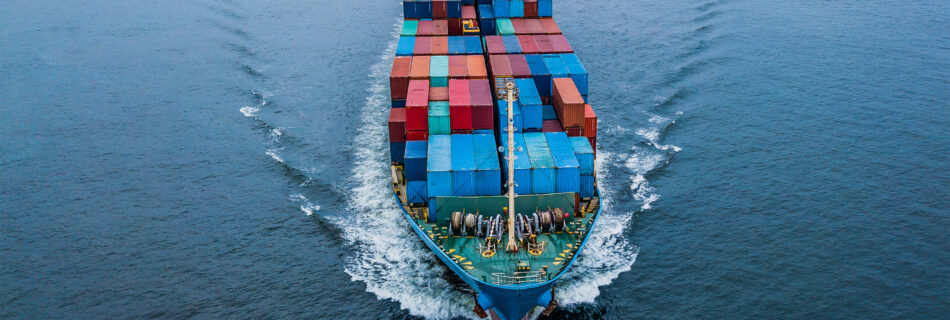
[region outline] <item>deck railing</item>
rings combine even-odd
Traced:
[[[536,271],[516,272],[512,274],[500,273],[492,273],[492,283],[502,285],[524,284],[529,283],[540,283],[548,280],[548,272],[541,270]]]

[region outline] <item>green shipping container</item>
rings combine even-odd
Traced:
[[[438,101],[434,102],[429,102],[428,115],[429,135],[447,135],[451,134],[450,111],[449,102],[445,101]]]
[[[497,18],[495,20],[497,32],[500,35],[515,35],[515,31],[512,23],[510,19],[506,18]]]
[[[409,20],[405,20],[402,27],[401,35],[404,36],[415,36],[417,32],[418,22],[419,21]]]
[[[448,87],[448,56],[432,56],[430,60],[430,87]]]

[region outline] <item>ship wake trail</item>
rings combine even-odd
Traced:
[[[598,151],[597,168],[597,179],[601,193],[601,214],[584,250],[579,255],[573,266],[562,278],[556,289],[555,295],[561,305],[569,305],[581,303],[592,303],[600,293],[599,287],[610,284],[619,274],[630,270],[639,252],[639,248],[629,242],[625,235],[626,228],[633,217],[634,213],[615,209],[611,200],[618,195],[606,182],[612,172],[607,164],[616,162],[618,157],[610,152]]]
[[[389,184],[390,178],[386,120],[390,106],[388,92],[388,72],[395,52],[400,24],[397,20],[388,46],[375,64],[371,66],[368,95],[361,111],[361,122],[359,131],[352,144],[355,164],[352,171],[354,186],[350,193],[348,208],[351,212],[343,217],[329,218],[342,229],[342,237],[354,250],[352,255],[345,260],[344,271],[351,276],[351,280],[365,282],[367,290],[381,299],[389,299],[397,302],[411,314],[431,318],[444,319],[471,316],[471,295],[459,290],[441,276],[446,270],[432,253],[409,230],[409,226],[391,193]]]

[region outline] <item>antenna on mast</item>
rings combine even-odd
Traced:
[[[506,79],[505,86],[503,90],[504,96],[503,100],[507,101],[507,157],[508,172],[507,191],[508,205],[507,209],[508,219],[508,241],[506,247],[506,251],[513,252],[517,252],[519,246],[515,239],[515,198],[514,163],[515,156],[514,153],[515,148],[514,135],[514,119],[513,104],[518,97],[518,90],[511,78]]]

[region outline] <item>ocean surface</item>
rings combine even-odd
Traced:
[[[439,319],[472,317],[472,292],[453,278],[410,232],[389,194],[385,121],[388,107],[388,75],[401,13],[400,1],[252,1],[248,0],[88,1],[5,1],[0,13],[0,318],[203,319]],[[555,18],[590,72],[591,100],[600,117],[598,173],[607,202],[591,243],[558,288],[558,319],[754,319],[769,318],[946,319],[950,304],[950,2],[937,0],[867,1],[555,0]]]

